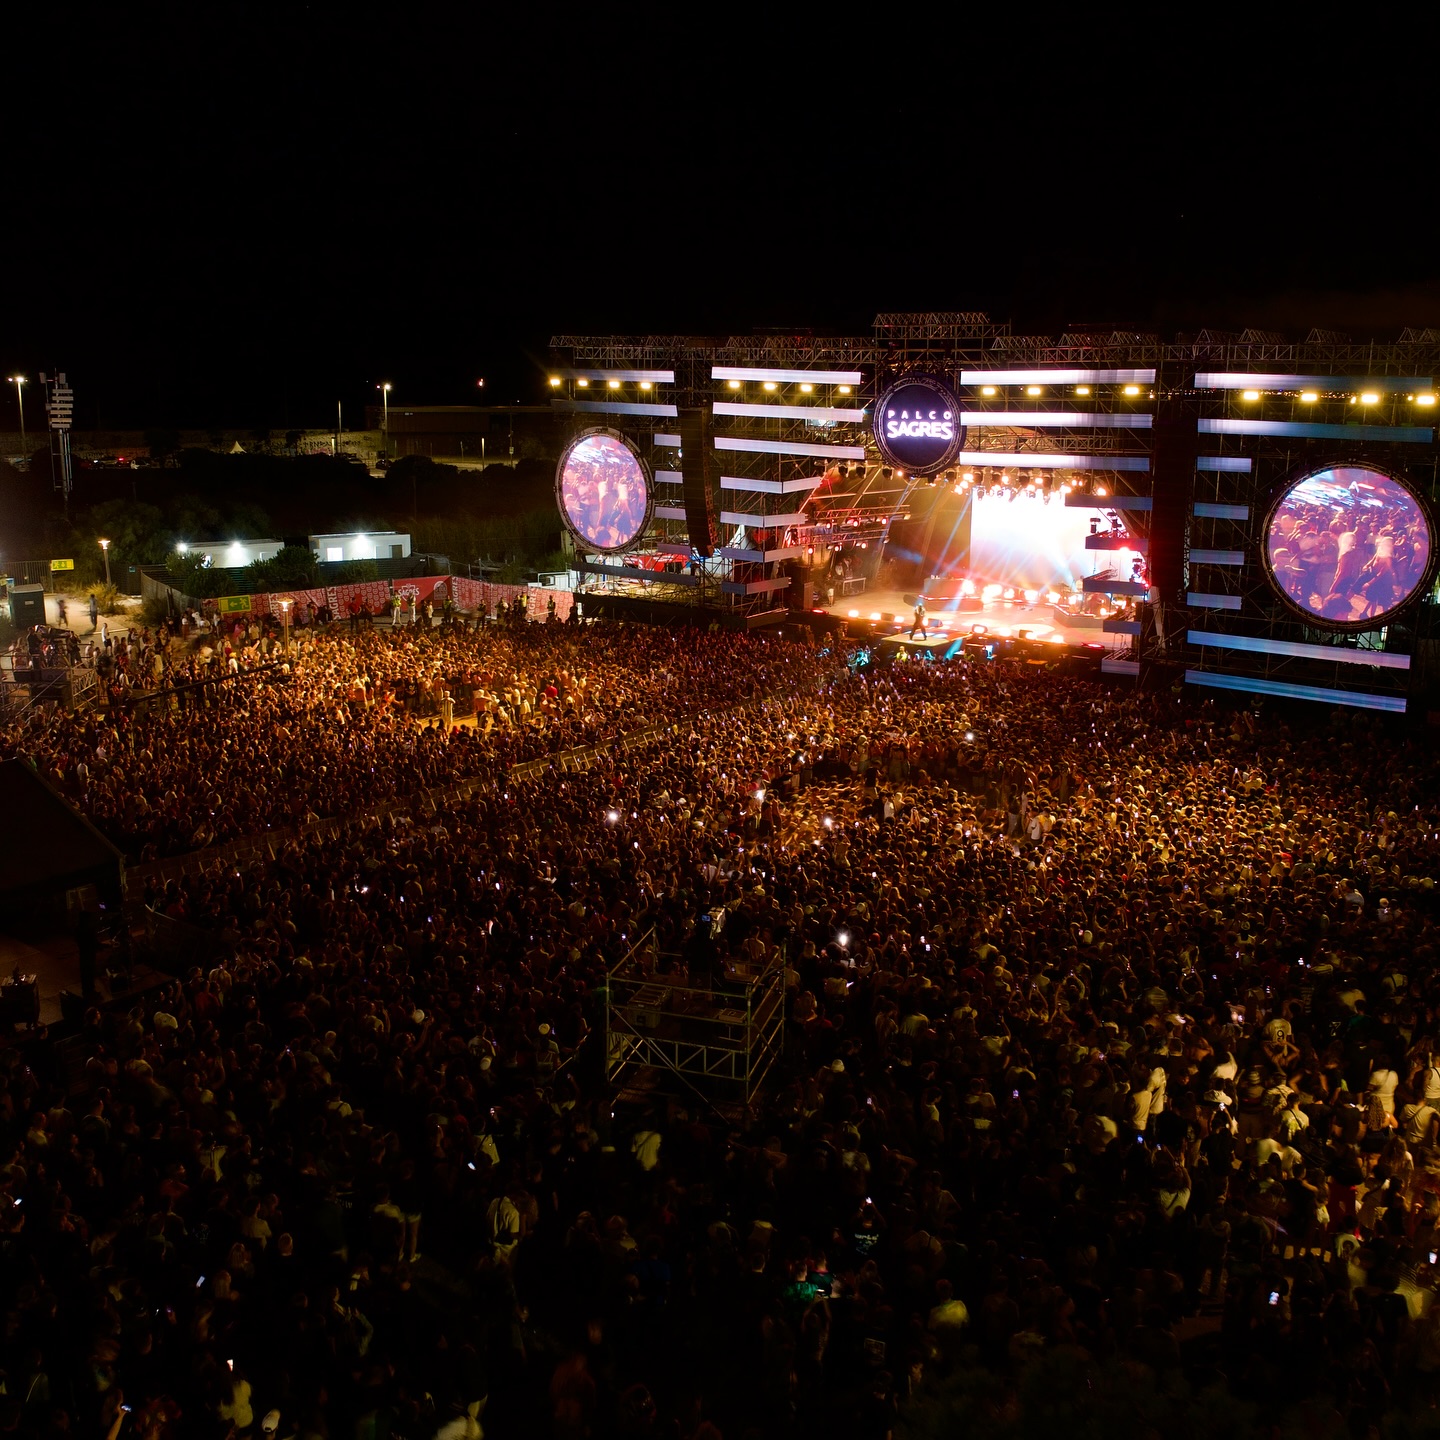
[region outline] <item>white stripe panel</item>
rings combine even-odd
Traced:
[[[797,493],[817,488],[824,483],[824,477],[815,477],[792,480],[782,482],[729,476],[721,476],[720,488],[724,490],[757,493],[782,494]]]
[[[653,512],[655,519],[670,520],[686,520],[686,512],[683,506],[660,506],[656,505]]]
[[[714,366],[711,373],[712,379],[786,383],[860,384],[863,379],[859,371],[833,371]]]
[[[657,483],[668,484],[683,484],[683,476],[680,471],[656,469],[654,473],[654,478]]]
[[[1338,646],[1292,642],[1198,630],[1188,630],[1187,641],[1193,645],[1339,663],[1366,665],[1371,667],[1407,670],[1411,669],[1411,656],[1402,653],[1381,652]]]
[[[767,563],[798,558],[803,552],[803,547],[792,546],[762,551],[736,547],[721,547],[716,552],[721,558],[750,563]]]
[[[655,417],[660,418],[675,418],[678,414],[678,409],[674,404],[617,401],[554,399],[551,404],[558,410],[579,413],[610,414]]]
[[[773,405],[721,402],[714,402],[712,409],[714,415],[768,419],[784,419],[824,421],[843,423],[859,423],[865,419],[865,410],[799,405]]]
[[[652,437],[653,444],[657,446],[672,447],[678,448],[681,443],[680,436],[672,434],[655,433]]]
[[[1227,390],[1309,390],[1329,394],[1369,390],[1392,393],[1413,389],[1428,389],[1432,383],[1430,377],[1397,377],[1393,376],[1357,377],[1261,373],[1201,372],[1194,376],[1195,388]]]
[[[1100,413],[1024,411],[1018,412],[981,411],[977,412],[962,412],[961,425],[978,428],[1004,426],[1029,428],[1058,427],[1079,427],[1141,429],[1152,429],[1153,416],[1146,413]]]
[[[829,445],[749,439],[739,437],[715,436],[712,443],[716,450],[782,455],[794,455],[816,458],[856,459],[863,460],[866,454],[864,446]]]
[[[1149,471],[1150,457],[1141,455],[1091,455],[1074,453],[962,451],[956,458],[956,464],[962,466],[999,468],[1020,467],[1050,469],[1109,470],[1118,471]]]
[[[809,523],[811,518],[803,511],[783,514],[767,515],[754,513],[721,511],[721,523],[740,525],[753,529],[781,528]]]
[[[960,379],[963,385],[1001,384],[1075,384],[1154,383],[1156,370],[1150,369],[1054,369],[963,371]]]
[[[583,379],[603,382],[614,379],[623,383],[638,383],[644,381],[652,383],[674,383],[675,376],[673,370],[642,370],[564,369],[554,373],[566,379]]]

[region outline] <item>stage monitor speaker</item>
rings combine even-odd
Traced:
[[[707,409],[681,409],[678,417],[681,446],[681,470],[684,508],[690,544],[696,554],[708,558],[713,554],[719,535],[718,493],[719,486],[712,446],[711,416]]]

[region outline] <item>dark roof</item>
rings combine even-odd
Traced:
[[[93,882],[97,870],[113,869],[117,881],[123,865],[123,853],[107,839],[25,760],[0,761],[0,848],[0,894],[28,887],[55,888],[60,882],[74,878],[76,884]]]

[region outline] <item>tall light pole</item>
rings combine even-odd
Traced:
[[[290,647],[290,623],[292,600],[288,597],[282,597],[279,601],[281,611],[283,638],[283,653],[288,656]]]
[[[383,382],[376,387],[382,392],[382,408],[383,412],[382,427],[387,455],[388,455],[388,396],[392,386],[390,382]]]
[[[18,375],[7,377],[8,383],[13,383],[16,388],[19,411],[21,444],[22,456],[27,448],[23,403],[23,386],[26,382],[26,376]]]
[[[105,576],[107,588],[111,583],[111,579],[108,552],[111,541],[108,539],[103,538],[98,541],[104,555],[105,563]]]

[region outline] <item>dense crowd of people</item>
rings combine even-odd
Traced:
[[[0,1223],[7,1304],[0,1431],[145,1435],[695,1437],[836,1433],[878,1438],[917,1423],[945,1383],[978,1370],[1011,1384],[1048,1354],[1223,1383],[1271,1413],[1310,1394],[1358,1438],[1397,1405],[1430,1408],[1440,1396],[1440,1311],[1431,1311],[1440,1201],[1440,987],[1433,972],[1440,815],[1431,747],[1365,714],[1296,722],[981,660],[850,669],[842,647],[756,635],[538,624],[515,628],[310,636],[286,674],[240,674],[203,701],[22,729],[4,737],[136,854],[337,815],[339,834],[293,834],[272,861],[144,884],[141,899],[196,937],[195,956],[169,983],[86,1016],[72,1062],[12,1047],[0,1052]],[[783,974],[786,1053],[756,1106],[715,1109],[693,1093],[615,1096],[602,1051],[607,974],[640,946],[658,977],[723,987],[735,961]],[[621,735],[660,718],[682,723],[660,742],[602,755],[591,769],[508,778],[506,764]],[[394,697],[468,685],[480,723],[451,730]],[[368,809],[453,776],[491,782],[433,815]]]

